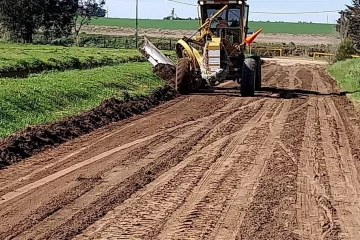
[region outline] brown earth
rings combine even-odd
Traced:
[[[295,63],[291,65],[271,64],[264,66],[264,89],[251,98],[239,98],[238,89],[231,83],[212,93],[199,93],[174,99],[141,116],[136,116],[95,131],[1,170],[0,181],[0,239],[287,239],[358,239],[360,228],[359,183],[360,159],[360,122],[353,105],[327,74],[324,65]]]
[[[269,34],[261,33],[257,38],[256,42],[265,43],[286,43],[284,44],[294,43],[300,45],[326,45],[328,44],[333,45],[337,44],[341,41],[333,35],[327,34]],[[135,35],[135,29],[131,28],[118,27],[114,26],[98,26],[90,25],[88,26],[83,26],[82,32],[89,34],[97,34],[119,36],[124,36]],[[153,37],[180,38],[187,36],[191,36],[195,31],[183,30],[177,30],[155,29],[139,29],[139,35],[142,36]]]

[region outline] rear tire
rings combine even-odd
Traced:
[[[242,69],[242,75],[240,91],[242,96],[248,97],[249,96],[254,96],[255,92],[256,71],[256,65],[257,65],[255,60],[251,58],[246,58],[244,61]]]
[[[256,64],[256,69],[255,86],[255,91],[257,91],[261,90],[262,86],[262,76],[261,72],[262,72],[261,60],[260,56],[253,56],[254,60],[255,58]]]
[[[176,67],[176,75],[177,87],[177,91],[181,94],[186,95],[190,93],[190,63],[189,59],[185,58],[179,58]]]

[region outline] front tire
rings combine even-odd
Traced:
[[[244,61],[242,69],[242,74],[240,91],[242,96],[248,97],[249,96],[254,96],[255,92],[256,72],[257,72],[256,65],[256,60],[255,60],[251,58],[246,58]]]
[[[189,59],[185,58],[179,58],[176,67],[176,73],[177,91],[181,94],[186,95],[190,93],[190,63]]]

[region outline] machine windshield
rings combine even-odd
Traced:
[[[241,12],[240,14],[240,9],[234,8],[230,9],[228,9],[221,14],[214,22],[212,22],[211,28],[226,28],[239,27],[240,25],[240,18]],[[219,9],[207,9],[207,15],[208,17],[212,17],[218,10]]]

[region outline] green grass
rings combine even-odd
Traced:
[[[75,115],[83,111],[96,107],[105,99],[115,96],[121,97],[125,90],[132,95],[145,94],[149,93],[151,89],[159,87],[163,85],[164,81],[156,77],[152,72],[151,65],[147,63],[127,63],[123,65],[86,70],[77,70],[33,75],[25,79],[0,79],[0,137],[4,137],[30,125],[35,125],[55,121],[64,117]]]
[[[73,69],[90,68],[96,66],[113,65],[121,62],[125,62],[131,59],[140,57],[139,51],[135,49],[130,50],[126,49],[121,49],[89,48],[67,47],[44,45],[32,45],[16,44],[4,42],[0,42],[0,72],[6,72],[25,71],[31,69],[35,70],[66,69]]]
[[[360,100],[360,93],[355,91],[360,91],[360,59],[348,59],[350,60],[341,61],[337,62],[331,66],[329,68],[329,72],[337,81],[341,88],[345,90],[345,91],[354,92],[356,93],[351,94],[352,99],[353,97],[358,103]]]
[[[276,22],[249,22],[250,31],[255,31],[260,28],[264,28],[263,33],[278,33],[301,34],[333,34],[334,24],[308,23],[298,23]],[[196,30],[198,27],[198,21],[194,20],[172,20],[174,21],[167,20],[145,19],[139,19],[139,28],[154,28],[176,30]],[[109,18],[100,18],[92,20],[91,25],[113,26],[135,28],[135,19]]]

